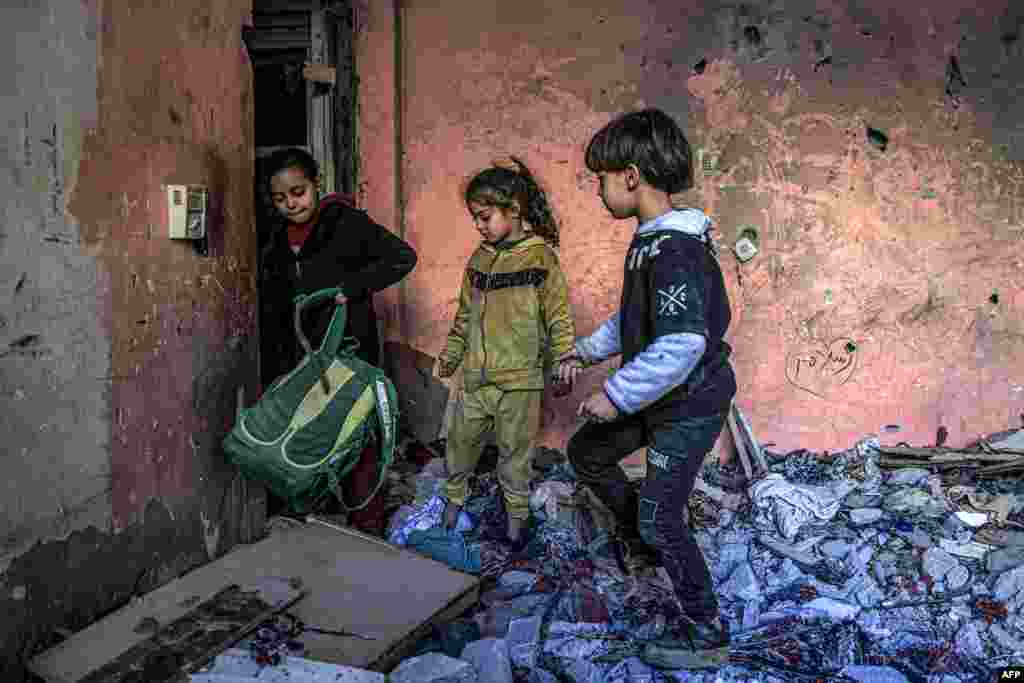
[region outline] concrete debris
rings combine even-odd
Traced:
[[[886,482],[889,486],[916,486],[928,478],[930,472],[926,469],[914,468],[904,468],[895,471],[889,476]]]
[[[542,622],[540,617],[536,616],[514,620],[510,622],[508,632],[509,651],[512,660],[517,667],[532,668],[536,663],[537,645],[540,637]]]
[[[384,674],[346,666],[314,661],[297,657],[283,657],[277,665],[265,665],[258,663],[245,649],[235,648],[223,653],[199,672],[189,676],[190,683],[251,683],[256,680],[262,683],[385,683],[387,679]]]
[[[742,494],[726,490],[744,478],[737,463],[705,462],[690,508],[690,525],[708,560],[723,616],[734,636],[731,664],[712,672],[654,672],[636,657],[645,642],[661,636],[683,616],[662,568],[623,575],[614,555],[613,529],[564,461],[547,464],[532,489],[534,515],[527,550],[514,556],[490,540],[503,523],[504,511],[495,473],[477,474],[466,507],[473,527],[459,532],[482,554],[481,574],[495,581],[471,614],[482,640],[465,650],[478,669],[494,668],[496,675],[479,673],[479,680],[507,680],[500,654],[506,651],[514,680],[535,682],[727,681],[847,678],[860,681],[983,681],[1024,644],[1024,534],[1009,526],[1024,523],[1024,489],[1013,480],[979,479],[961,492],[965,479],[946,477],[915,448],[912,461],[905,455],[886,455],[874,437],[844,452],[822,456],[803,451],[792,454],[765,453],[769,469]],[[437,502],[432,498],[401,512],[392,529],[435,518]],[[887,456],[905,463],[894,469]],[[1005,510],[1007,527],[996,524]],[[994,503],[996,511],[977,508]]]
[[[894,491],[884,499],[883,506],[888,511],[898,513],[919,513],[931,517],[941,517],[947,512],[945,501],[935,499],[928,491],[917,488],[906,488]]]
[[[999,646],[1010,654],[1015,655],[1024,655],[1024,642],[1018,637],[997,624],[993,624],[989,629],[989,633]]]
[[[1011,547],[1001,548],[991,551],[986,558],[986,567],[987,571],[993,574],[999,574],[1006,571],[1024,564],[1024,546],[1009,546]]]
[[[993,546],[973,541],[962,543],[954,542],[947,539],[939,539],[939,544],[942,549],[954,555],[965,558],[977,560],[984,560],[988,552],[992,550]]]
[[[955,513],[955,517],[964,524],[973,528],[977,528],[986,524],[989,520],[989,515],[984,513],[974,512],[959,511]]]
[[[513,677],[508,645],[504,639],[485,638],[468,644],[463,651],[460,658],[472,664],[476,670],[479,680],[491,683],[513,683]]]
[[[428,653],[404,661],[391,673],[388,679],[389,683],[477,683],[482,680],[473,665],[468,662],[437,653]]]
[[[758,526],[767,527],[773,526],[787,539],[793,539],[801,527],[809,522],[830,521],[839,510],[842,500],[855,486],[847,481],[840,481],[832,488],[795,484],[787,481],[780,474],[772,473],[751,485],[751,498],[760,513]]]
[[[848,665],[842,670],[841,674],[853,680],[863,683],[910,683],[905,675],[899,671],[890,667],[880,666]]]
[[[850,516],[851,520],[855,525],[860,526],[869,525],[879,520],[884,514],[880,508],[855,508],[850,511]]]
[[[951,555],[939,548],[930,547],[924,553],[922,559],[922,567],[924,574],[930,577],[935,581],[942,581],[948,574],[961,566],[959,562]]]

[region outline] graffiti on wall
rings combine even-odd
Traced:
[[[786,364],[786,378],[792,386],[821,398],[830,398],[854,376],[859,366],[858,344],[852,337],[839,337],[827,342],[814,342],[788,354]]]

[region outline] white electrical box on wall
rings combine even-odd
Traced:
[[[166,185],[169,222],[169,238],[178,239],[200,240],[206,238],[206,229],[208,198],[208,191],[206,187],[198,185]]]

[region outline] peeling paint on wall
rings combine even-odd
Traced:
[[[0,175],[7,200],[0,229],[0,431],[5,434],[8,490],[0,498],[0,609],[12,616],[0,630],[2,680],[20,680],[19,658],[52,641],[57,631],[79,629],[132,596],[144,593],[260,531],[260,491],[241,485],[219,451],[219,442],[235,417],[235,390],[241,385],[256,393],[255,234],[253,223],[251,72],[240,36],[251,9],[248,0],[138,7],[130,3],[45,3],[4,13],[10,63],[22,64],[5,75],[6,147],[13,152]],[[201,256],[189,244],[168,239],[164,183],[203,183],[210,188],[209,256]]]
[[[617,306],[622,254],[633,228],[605,217],[581,157],[588,137],[615,113],[636,106],[659,106],[678,117],[694,147],[706,151],[712,165],[698,174],[699,187],[677,201],[709,211],[720,230],[725,274],[734,304],[732,336],[743,405],[760,437],[783,448],[842,448],[890,423],[902,424],[897,440],[931,440],[939,423],[951,425],[951,443],[1015,425],[1022,410],[1012,368],[1023,366],[1024,351],[1015,322],[1021,319],[1021,167],[1012,149],[1024,137],[1002,111],[1024,83],[1024,75],[1007,68],[1020,18],[1007,15],[1004,4],[823,1],[708,3],[606,3],[585,13],[541,3],[477,3],[470,12],[406,9],[407,90],[403,151],[408,234],[422,256],[403,303],[412,322],[408,343],[427,354],[436,354],[450,325],[462,269],[477,240],[461,205],[459,184],[498,155],[520,153],[545,184],[563,226],[562,253],[580,332],[590,332]],[[544,440],[560,447],[575,427],[574,404],[605,375],[594,370],[571,398],[551,401]],[[758,255],[742,264],[730,252],[746,225],[758,228]],[[819,375],[813,382],[790,379],[813,358]],[[982,308],[993,290],[1006,291],[996,313]]]

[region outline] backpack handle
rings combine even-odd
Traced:
[[[336,355],[344,339],[347,309],[346,304],[337,304],[332,315],[327,331],[315,357],[320,368],[320,381],[326,395],[330,390],[327,375],[327,366],[324,359],[325,355],[332,357]],[[294,320],[294,328],[298,341],[307,355],[314,355],[312,347],[302,329],[301,322],[301,314],[309,306],[328,299],[333,299],[339,294],[343,293],[340,287],[319,290],[307,295],[300,294],[294,298],[295,307]]]

